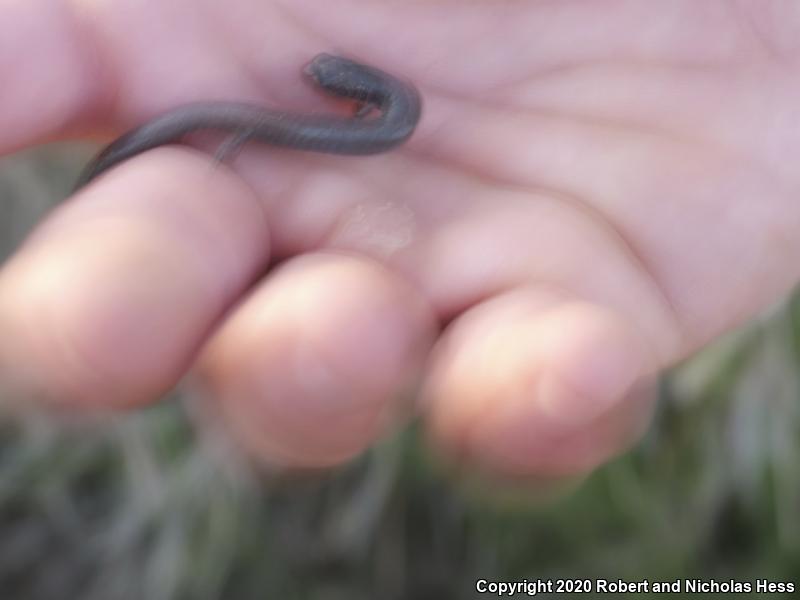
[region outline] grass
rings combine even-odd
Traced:
[[[800,300],[795,298],[681,366],[663,381],[656,418],[646,437],[629,453],[596,472],[574,492],[553,503],[494,502],[432,462],[415,425],[394,436],[351,465],[328,475],[297,477],[260,474],[236,460],[222,439],[191,424],[192,400],[178,394],[152,408],[97,423],[62,423],[43,415],[0,416],[0,592],[4,598],[149,599],[218,599],[461,598],[473,596],[476,579],[508,581],[572,578],[674,581],[680,578],[792,581],[800,569],[800,419],[798,367],[800,360]],[[0,167],[0,193],[5,199],[0,227],[0,252],[8,254],[46,208],[66,190],[83,157],[70,146],[6,160]]]

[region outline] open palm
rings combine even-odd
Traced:
[[[296,110],[334,110],[302,81],[299,68],[319,51],[345,54],[415,82],[424,98],[424,116],[413,139],[399,151],[373,158],[327,157],[251,146],[228,167],[212,167],[207,155],[189,147],[155,149],[108,173],[52,214],[0,273],[0,310],[2,367],[23,393],[82,404],[137,405],[155,400],[192,368],[194,380],[245,444],[269,461],[308,466],[335,464],[364,449],[418,397],[435,440],[457,457],[514,475],[564,475],[587,471],[624,447],[648,421],[647,380],[784,294],[800,276],[800,210],[795,199],[800,179],[789,159],[800,151],[799,13],[791,2],[690,1],[655,4],[623,0],[489,3],[241,0],[229,3],[178,2],[65,3],[59,16],[35,2],[4,8],[3,37],[39,50],[0,68],[7,86],[0,118],[0,146],[8,151],[50,138],[117,131],[190,100],[236,99]]]

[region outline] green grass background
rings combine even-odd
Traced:
[[[236,459],[226,443],[191,420],[192,399],[177,394],[152,408],[96,422],[63,422],[41,414],[10,416],[0,397],[0,598],[77,598],[89,600],[253,599],[476,598],[475,581],[570,578],[670,581],[681,578],[751,581],[765,579],[800,582],[800,386],[800,300],[789,300],[742,330],[727,337],[664,378],[654,424],[634,450],[595,473],[572,493],[548,503],[493,498],[436,465],[427,452],[417,427],[405,429],[347,467],[330,474],[296,477],[259,473]],[[87,154],[85,148],[64,145],[0,160],[0,258],[8,255],[44,212],[64,196]]]

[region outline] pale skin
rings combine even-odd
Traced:
[[[158,149],[131,160],[91,184],[50,215],[0,272],[0,372],[10,395],[77,409],[142,406],[154,402],[185,377],[254,457],[292,467],[328,467],[347,461],[416,412],[425,420],[434,447],[477,468],[524,479],[583,475],[631,445],[647,425],[651,405],[648,384],[658,374],[787,294],[800,277],[800,7],[794,0],[724,1],[555,0],[394,2],[289,0],[60,2],[1,2],[0,37],[15,59],[0,62],[0,150],[7,153],[51,139],[117,133],[167,109],[194,100],[237,99],[301,111],[335,109],[300,79],[301,66],[319,51],[346,54],[414,82],[424,98],[424,116],[413,139],[399,150],[373,158],[325,157],[250,145],[231,163],[214,166],[206,152],[185,146]]]

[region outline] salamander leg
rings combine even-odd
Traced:
[[[240,131],[231,135],[224,140],[217,149],[214,155],[214,161],[218,163],[223,162],[230,162],[236,157],[244,145],[252,138],[252,131]]]

